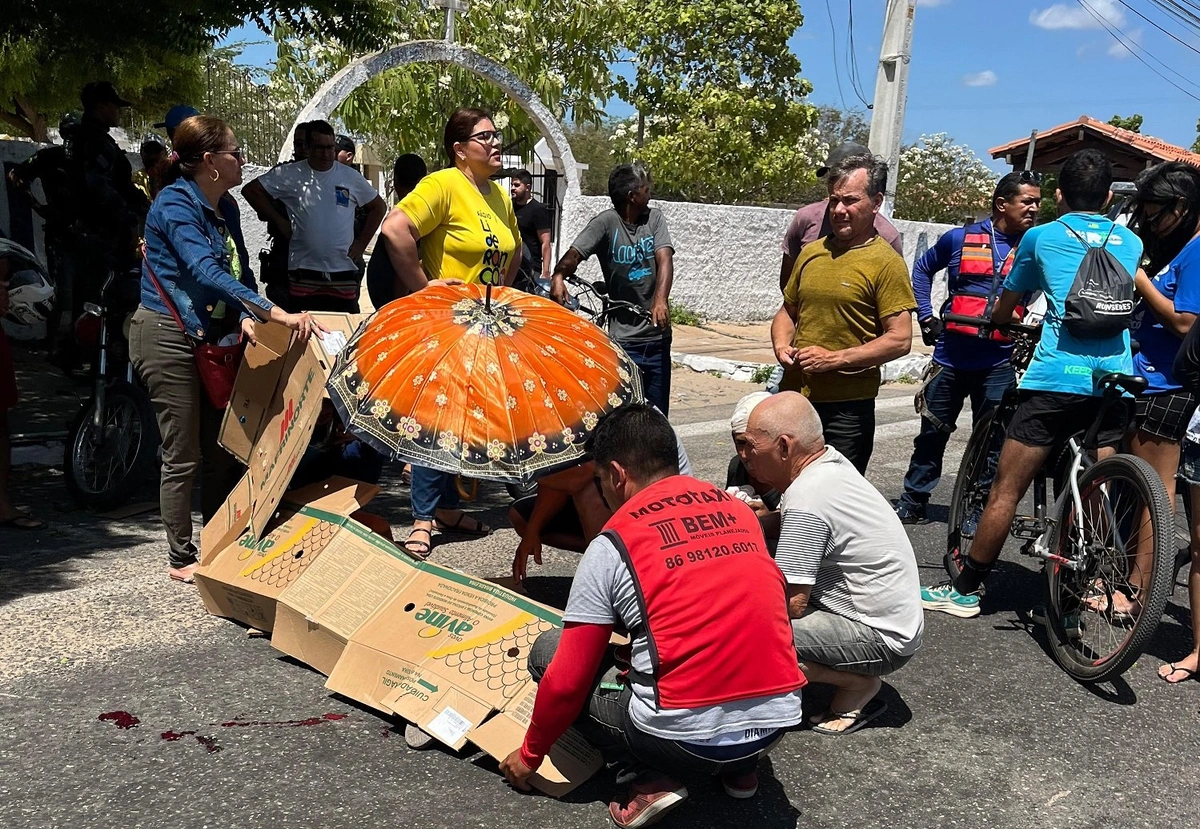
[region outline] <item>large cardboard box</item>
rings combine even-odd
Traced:
[[[456,750],[472,741],[499,760],[520,746],[530,718],[536,686],[527,670],[529,648],[540,633],[562,626],[560,613],[496,584],[428,562],[421,562],[417,576],[410,579],[352,633],[325,687],[376,709],[401,716]],[[603,764],[597,752],[573,731],[559,741],[533,783],[551,795],[561,796],[589,778]]]
[[[200,594],[209,613],[230,618],[264,631],[273,630],[275,620],[276,603],[281,594],[301,577],[305,571],[340,534],[370,532],[347,516],[364,506],[378,491],[378,487],[340,478],[331,479],[296,491],[289,496],[294,502],[284,506],[268,532],[260,537],[247,527],[224,547],[207,552],[195,575]]]
[[[401,716],[423,727],[449,707],[471,727],[480,724],[493,710],[499,710],[518,695],[529,676],[526,662],[530,645],[539,633],[561,626],[561,616],[556,611],[496,585],[429,562],[420,563],[420,574],[405,585],[405,589],[379,608],[350,638],[344,653],[329,678],[327,687],[366,705]],[[463,727],[438,729],[429,732],[455,748],[465,744]]]
[[[261,538],[287,488],[295,469],[310,441],[326,394],[324,390],[337,356],[362,319],[361,315],[335,314],[314,314],[329,331],[323,338],[311,337],[306,344],[299,342],[288,328],[276,323],[256,323],[257,344],[246,349],[223,420],[219,439],[222,446],[247,466],[246,481],[240,492],[246,502],[233,522],[248,521],[255,538]],[[218,533],[209,532],[210,542]],[[235,530],[227,528],[221,537]]]
[[[349,638],[378,608],[407,586],[420,572],[418,564],[395,546],[355,521],[349,521],[340,528],[300,579],[291,585],[279,596],[271,645],[326,675],[331,673]]]

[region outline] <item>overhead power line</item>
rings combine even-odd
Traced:
[[[1102,15],[1097,12],[1086,0],[1075,0],[1079,5],[1103,28],[1128,50],[1131,55],[1166,82],[1181,92],[1194,100],[1200,102],[1200,95],[1182,86],[1166,74],[1152,65],[1143,56],[1143,52],[1136,42],[1131,39]],[[1178,79],[1187,83],[1191,83],[1161,61],[1146,54]]]

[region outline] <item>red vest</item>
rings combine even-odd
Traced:
[[[993,277],[990,292],[986,295],[964,290],[952,293],[945,308],[952,313],[968,316],[990,318],[995,302],[999,295],[1004,279],[1010,272],[1017,248],[1012,248],[1002,265],[999,276],[995,275],[995,261],[991,235],[984,231],[981,223],[966,225],[960,256],[959,275],[964,276],[980,276]],[[945,330],[963,335],[980,336],[978,327],[950,322],[945,324]],[[1009,338],[997,331],[992,331],[991,339],[1001,342],[1010,342]],[[1024,314],[1024,306],[1018,306],[1015,311],[1018,319]]]
[[[603,529],[625,561],[633,579],[652,658],[654,683],[659,708],[673,710],[699,708],[722,703],[791,693],[807,683],[799,669],[788,616],[785,579],[769,554],[759,521],[749,506],[710,484],[682,475],[660,480],[635,495],[615,513]]]

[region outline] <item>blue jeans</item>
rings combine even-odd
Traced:
[[[1007,390],[1016,383],[1012,366],[1006,363],[989,369],[965,370],[944,367],[926,388],[926,403],[930,413],[945,425],[941,429],[927,417],[922,417],[920,432],[914,440],[914,449],[899,505],[918,510],[924,509],[941,476],[944,453],[952,431],[966,399],[970,397],[973,425],[998,404]]]
[[[640,368],[644,394],[647,402],[655,406],[665,415],[669,415],[669,406],[671,382],[671,351],[672,335],[669,328],[660,339],[640,342],[619,342],[620,346],[627,352],[632,360]]]
[[[436,511],[440,509],[449,510],[458,508],[460,501],[455,475],[448,473],[413,465],[411,470],[410,503],[414,521],[434,521]]]

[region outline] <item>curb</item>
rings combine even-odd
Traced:
[[[764,372],[773,374],[779,366],[755,362],[741,362],[713,356],[688,354],[683,352],[671,352],[672,362],[702,373],[713,373],[723,378],[746,382],[753,382],[756,375],[761,377]],[[895,382],[903,378],[916,382],[931,360],[930,355],[911,354],[885,364],[881,368],[882,382]],[[761,385],[766,385],[768,381],[763,381]]]

